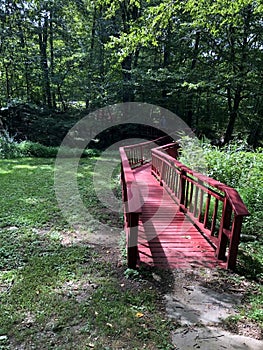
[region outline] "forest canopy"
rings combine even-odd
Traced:
[[[43,110],[47,111],[48,120],[70,120],[65,115],[72,108],[90,111],[115,103],[133,101],[146,102],[162,106],[177,114],[201,135],[226,143],[236,136],[246,140],[255,147],[262,139],[263,35],[263,7],[261,1],[247,0],[182,0],[121,0],[101,0],[97,1],[83,0],[2,0],[0,6],[0,102],[2,123],[12,134],[15,130],[12,126],[20,114],[16,111],[12,119],[10,109],[19,105],[21,118],[21,104],[28,107],[22,109],[22,115],[30,119],[31,111],[43,121]]]

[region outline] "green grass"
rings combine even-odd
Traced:
[[[88,236],[82,239],[65,241],[65,237],[72,237],[76,232],[69,225],[61,213],[56,200],[54,189],[54,159],[28,159],[0,160],[0,241],[0,350],[11,350],[16,348],[31,349],[100,349],[171,349],[170,328],[171,326],[157,302],[159,298],[159,290],[140,274],[135,279],[125,275],[126,266],[115,266],[118,259],[115,252],[106,252],[88,244]],[[93,178],[95,158],[80,160],[78,177],[81,196],[87,207],[100,222],[106,223],[110,221],[121,228],[123,223],[118,214],[114,215],[97,198],[93,186]],[[110,187],[116,186],[117,182],[113,178]]]

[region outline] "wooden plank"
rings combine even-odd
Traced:
[[[146,264],[163,268],[181,268],[190,267],[193,265],[197,266],[214,267],[218,266],[223,267],[227,265],[223,262],[219,262],[215,257],[215,250],[207,241],[193,224],[191,220],[186,217],[185,214],[179,211],[179,207],[166,192],[166,191],[151,174],[151,168],[149,164],[142,169],[138,168],[134,173],[138,185],[142,196],[143,205],[142,208],[142,214],[139,221],[138,236],[138,250],[141,264]],[[145,182],[147,185],[145,190]]]

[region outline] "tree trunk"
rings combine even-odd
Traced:
[[[10,101],[11,95],[11,89],[10,84],[9,73],[8,64],[5,64],[5,68],[6,82],[6,96],[8,101]]]
[[[23,21],[20,11],[16,3],[13,3],[15,10],[20,18],[18,20],[18,37],[19,35],[22,51],[22,56],[24,65],[25,73],[26,93],[27,101],[31,101],[30,76],[30,69],[28,61],[28,53],[26,41],[24,33],[24,30],[22,25]]]
[[[134,93],[132,83],[132,76],[131,72],[132,68],[132,56],[131,54],[124,58],[124,59],[122,62],[122,66],[123,86],[123,102],[133,102],[134,100]]]
[[[242,99],[241,94],[241,89],[239,86],[236,90],[233,98],[233,102],[232,104],[232,99],[231,90],[229,86],[227,89],[228,108],[229,110],[229,119],[227,127],[224,135],[223,144],[227,144],[231,139],[233,134],[235,123],[238,116],[238,112],[240,103]]]
[[[55,67],[54,58],[54,37],[53,18],[53,11],[51,8],[50,13],[50,24],[49,29],[50,35],[49,39],[50,47],[50,74],[52,86],[51,90],[52,104],[53,107],[56,108],[56,95],[53,87],[54,85],[54,71]]]
[[[49,71],[47,53],[48,31],[48,16],[46,15],[45,14],[43,26],[42,28],[41,23],[39,23],[39,41],[40,55],[41,65],[43,77],[43,102],[50,108],[52,108],[52,104],[51,91],[50,84]]]
[[[121,66],[122,66],[123,86],[123,102],[133,102],[135,98],[134,93],[134,88],[132,80],[132,70],[133,64],[134,54],[130,53],[123,60]],[[130,21],[135,21],[139,16],[139,8],[135,5],[131,7],[125,2],[124,1],[121,5],[121,13],[124,31],[127,35],[130,31]],[[139,52],[138,50],[137,53]]]
[[[165,68],[169,67],[171,59],[171,42],[172,38],[171,33],[171,25],[170,22],[167,31],[166,40],[163,47],[163,62],[162,67]],[[163,87],[162,85],[161,93],[163,101],[164,99],[164,104],[167,97],[167,87],[165,83]]]
[[[187,123],[190,128],[193,127],[193,118],[194,114],[193,109],[193,101],[195,93],[194,93],[190,91],[188,94],[187,101]],[[200,38],[200,31],[197,31],[196,33],[195,42],[192,60],[191,63],[191,72],[192,70],[193,72],[196,67],[198,54],[199,50]]]

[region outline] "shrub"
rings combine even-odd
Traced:
[[[46,146],[41,144],[37,142],[27,141],[23,141],[19,143],[12,138],[5,130],[1,136],[0,134],[0,158],[10,158],[27,157],[50,158],[55,158],[60,147],[56,147]],[[75,157],[79,155],[80,151],[78,148],[64,147],[60,151],[60,156],[65,157]],[[85,149],[82,153],[81,157],[91,157],[98,156],[100,152],[95,149]]]
[[[0,136],[0,158],[16,158],[22,156],[21,152],[19,148],[19,144],[5,131],[4,130]]]
[[[182,137],[182,147],[180,161],[193,168],[236,189],[239,193],[248,209],[251,215],[244,220],[244,224],[242,230],[243,235],[247,235],[263,241],[263,237],[261,236],[263,216],[263,156],[262,149],[259,148],[255,151],[251,150],[245,142],[237,141],[230,144],[222,148],[211,146],[208,142],[198,143],[195,139],[193,143],[189,137]]]
[[[56,157],[57,153],[57,147],[49,147],[42,145],[42,144],[29,141],[22,141],[18,146],[20,150],[22,155],[26,157],[32,157],[47,158],[51,158]]]

